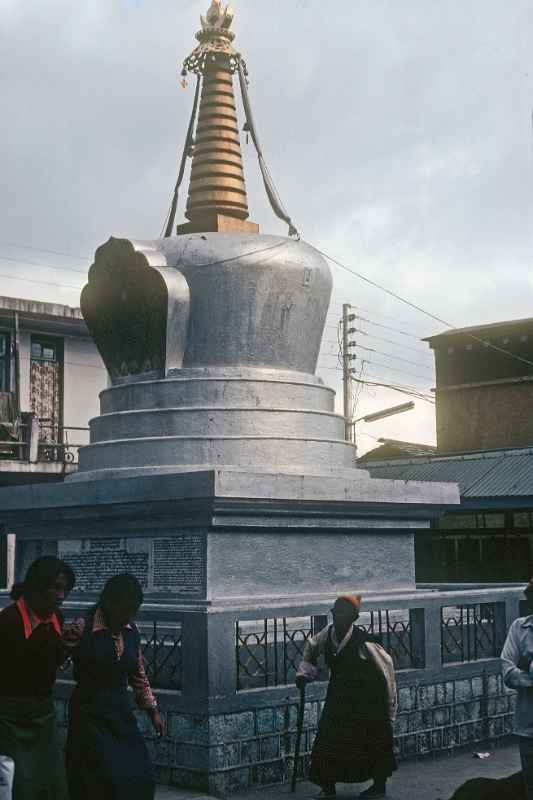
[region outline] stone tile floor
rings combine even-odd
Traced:
[[[520,769],[517,745],[510,743],[492,750],[489,758],[485,760],[474,758],[471,752],[463,752],[457,755],[403,762],[389,783],[387,795],[388,800],[448,800],[458,786],[470,778],[479,777],[504,777]],[[233,796],[234,800],[290,800],[291,795],[289,786],[277,786],[251,790]],[[205,794],[159,786],[155,800],[209,800]],[[339,800],[353,800],[367,785],[338,785],[337,790]],[[298,783],[295,800],[306,800],[317,797],[318,788],[309,783]]]

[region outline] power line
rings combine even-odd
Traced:
[[[78,269],[58,266],[54,266],[40,262],[20,259],[12,257],[4,256],[0,256],[0,260],[34,266],[37,266],[43,268],[62,271],[74,272],[80,274],[87,275],[87,270],[83,271]]]
[[[425,355],[431,358],[431,354],[430,351],[422,348],[413,347],[409,345],[403,344],[377,335],[369,332],[362,329],[355,329],[354,332],[368,337],[374,340],[378,341],[395,346],[395,347]]]
[[[351,380],[360,383],[386,388],[393,388],[399,391],[413,395],[433,403],[435,399],[416,387],[402,384],[392,384],[384,377],[369,375],[365,376],[369,379],[362,380],[355,377],[353,373],[350,376]],[[317,369],[324,371],[331,371],[343,373],[343,369],[339,366],[329,366],[319,364]],[[364,359],[363,364],[374,364],[377,366],[379,365],[375,363]]]
[[[24,249],[55,255],[63,256],[80,260],[84,260],[91,259],[93,256],[82,256],[64,252],[60,251],[41,248],[37,248],[33,246],[12,243],[4,242],[0,242],[0,246],[20,249]]]
[[[398,361],[412,365],[421,367],[428,372],[432,374],[432,370],[428,368],[425,364],[398,356],[395,354],[390,354],[375,348],[367,347],[355,342],[355,347],[359,349],[378,354],[388,358],[394,359]]]
[[[382,291],[402,303],[450,329],[452,331],[461,330],[449,322],[418,305],[410,301],[393,291],[351,268],[336,259],[315,246],[309,245],[318,253],[342,269],[366,283]],[[466,331],[462,331],[464,335],[483,345],[533,367],[533,362],[523,357],[509,351]]]
[[[257,255],[280,248],[292,243],[292,241],[288,240],[287,241],[277,242],[276,244],[246,252],[235,256],[213,261],[198,265],[199,268],[203,267],[216,266],[232,262],[236,260],[250,256]],[[9,280],[20,281],[36,284],[51,286],[58,288],[64,288],[73,289],[79,292],[82,287],[59,283],[27,278],[16,275],[8,275],[0,273],[0,276]]]
[[[352,361],[363,361],[367,364],[370,364],[381,367],[387,370],[411,377],[419,378],[424,381],[428,381],[427,375],[423,375],[420,373],[413,372],[404,368],[398,368],[385,363],[368,358],[357,358],[353,357]],[[335,353],[324,352],[320,354],[320,358],[327,358],[338,359],[339,355]],[[366,350],[383,355],[388,358],[395,358],[395,356],[389,356],[388,354],[368,348],[361,348]],[[428,374],[432,376],[432,371],[428,369]],[[416,362],[407,362],[411,364]]]
[[[407,337],[420,341],[419,337],[413,334],[394,327],[379,323],[367,318],[357,315],[356,319],[360,320],[376,327],[395,332]]]
[[[362,435],[372,439],[378,442],[379,444],[380,440],[380,437],[376,437],[375,435],[370,434],[363,429],[358,430],[358,435]]]
[[[314,245],[310,245],[314,250],[340,268],[357,278],[413,309],[453,331],[459,328],[442,318],[425,309],[359,272],[349,267]],[[508,350],[464,330],[464,335],[476,342],[527,365],[533,367],[533,362]],[[0,244],[4,246],[30,250],[84,260],[91,258],[90,256],[80,256],[56,250],[50,250],[24,245],[4,242]],[[10,280],[16,280],[29,283],[71,289],[79,291],[81,287],[53,282],[43,281],[0,273],[0,277]],[[293,242],[279,242],[267,248],[258,249],[230,258],[212,262],[203,266],[211,266],[230,262],[240,258],[279,248]],[[77,272],[82,274],[82,270],[48,265],[37,262],[28,261],[0,256],[4,260],[52,269]],[[377,327],[388,329],[405,336],[418,340],[419,337],[391,326],[386,326],[369,319],[357,316],[359,319]],[[327,324],[324,327],[337,329],[337,325]],[[376,312],[369,312],[378,316],[387,317]],[[360,310],[365,310],[360,307],[354,306]],[[366,335],[373,335],[360,331]]]
[[[53,282],[49,282],[35,279],[26,278],[19,276],[8,275],[0,273],[0,277],[3,278],[16,281],[21,281],[29,283],[36,284],[51,286],[57,288],[66,288],[73,289],[79,291],[81,287]]]
[[[435,402],[434,398],[428,396],[419,391],[414,387],[405,386],[401,384],[392,384],[381,378],[372,375],[368,375],[363,379],[358,379],[352,376],[352,380],[358,383],[362,383],[367,386],[371,386],[377,388],[382,388],[395,391],[424,401],[434,405]]]
[[[426,380],[425,376],[419,373],[415,373],[404,369],[399,369],[383,363],[379,361],[375,361],[371,359],[365,359],[366,363],[381,367],[388,370],[401,374],[407,375],[411,377],[421,378],[422,380]]]
[[[355,304],[352,304],[352,308],[354,308],[358,311],[362,311],[363,313],[367,313],[375,316],[379,318],[386,319],[396,322],[398,324],[404,324],[409,326],[413,326],[412,321],[403,320],[396,317],[392,315],[385,315],[376,311],[361,307]]]

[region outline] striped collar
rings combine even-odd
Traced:
[[[57,635],[61,637],[61,625],[58,617],[55,613],[43,619],[38,616],[35,611],[28,606],[23,596],[19,598],[16,604],[22,619],[25,639],[27,640],[36,628],[42,624],[52,624]]]

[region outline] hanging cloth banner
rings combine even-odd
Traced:
[[[179,191],[184,175],[187,158],[189,156],[193,141],[194,127],[196,118],[199,99],[201,80],[200,74],[197,74],[197,81],[193,106],[180,166],[168,219],[164,235],[165,239],[172,235],[177,207]]]
[[[276,190],[272,177],[265,162],[259,142],[254,124],[248,92],[246,78],[243,65],[241,60],[238,61],[238,68],[240,85],[247,126],[257,153],[266,192],[271,205],[272,209],[277,217],[285,222],[289,227],[289,236],[293,236],[299,238],[299,234],[290,217],[286,211]]]

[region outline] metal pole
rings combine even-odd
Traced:
[[[348,304],[343,304],[342,327],[342,350],[343,372],[343,412],[345,423],[345,440],[353,442],[352,427],[353,410],[352,405],[351,363],[349,348],[349,319],[351,306]]]
[[[305,706],[305,696],[306,686],[304,682],[300,689],[300,693],[297,723],[297,730],[295,746],[293,769],[291,784],[291,791],[293,794],[296,790],[298,767],[303,729]]]
[[[13,344],[14,364],[15,368],[14,373],[14,395],[15,413],[17,421],[19,421],[21,410],[20,376],[20,346],[19,323],[19,317],[18,312],[14,311],[14,340]]]

